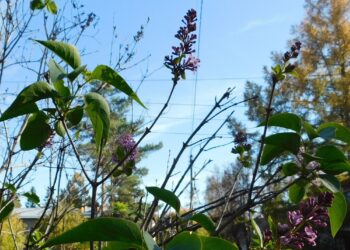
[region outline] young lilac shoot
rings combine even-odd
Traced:
[[[192,54],[196,51],[193,47],[196,42],[197,36],[194,32],[196,31],[197,12],[193,9],[190,9],[184,17],[182,21],[184,25],[180,28],[175,36],[180,42],[179,46],[172,46],[173,53],[169,56],[166,55],[164,65],[171,70],[173,77],[174,84],[176,84],[180,78],[185,79],[185,71],[188,70],[194,72],[196,71],[199,65],[200,60]]]

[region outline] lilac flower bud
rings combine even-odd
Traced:
[[[334,196],[332,193],[328,192],[324,192],[324,193],[319,194],[318,198],[318,202],[320,206],[329,207],[331,206]]]
[[[288,217],[291,224],[291,225],[296,226],[300,224],[303,220],[304,219],[302,214],[300,210],[295,210],[297,211],[288,212]]]
[[[272,240],[272,231],[268,229],[265,229],[263,233],[264,245],[268,243],[268,242]]]

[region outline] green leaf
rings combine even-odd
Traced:
[[[269,120],[268,122],[268,126],[273,126],[285,128],[296,131],[296,132],[300,132],[301,128],[301,121],[300,117],[294,114],[290,113],[281,113],[279,114],[273,115]],[[264,126],[266,122],[262,122],[259,126]]]
[[[319,129],[318,128],[317,132],[319,136],[320,137],[326,140],[330,140],[334,138],[335,138],[336,134],[336,128],[332,127],[325,127],[327,128]]]
[[[299,172],[300,171],[300,167],[296,164],[294,162],[290,162],[288,163],[287,163],[282,166],[282,170],[285,176],[292,176]]]
[[[107,243],[107,246],[103,247],[102,250],[146,250],[145,248],[141,248],[141,247],[130,242],[126,243],[126,242],[111,241]]]
[[[316,156],[322,158],[323,161],[329,162],[342,161],[346,161],[347,159],[343,152],[336,147],[332,145],[326,145],[318,148],[316,152]]]
[[[239,250],[237,246],[226,240],[216,237],[211,237],[199,236],[202,243],[202,248],[199,249],[206,250]]]
[[[210,217],[206,215],[201,213],[198,213],[191,217],[191,220],[198,222],[201,226],[209,232],[211,233],[212,232],[215,230],[215,225],[211,218]]]
[[[339,181],[335,176],[327,174],[323,174],[318,177],[320,177],[319,179],[323,185],[324,186],[329,190],[334,193],[340,192],[341,188],[341,185]]]
[[[53,0],[51,0],[47,2],[46,7],[49,12],[55,15],[56,15],[58,10],[57,6]]]
[[[339,192],[334,194],[334,198],[332,204],[332,205],[328,210],[329,215],[330,219],[331,232],[333,237],[334,238],[341,227],[342,226],[347,213],[347,203],[345,198],[342,192]]]
[[[342,141],[348,144],[350,144],[350,129],[338,123],[334,122],[328,122],[330,123],[325,123],[321,125],[320,126],[318,129],[319,133],[320,133],[325,130],[330,129],[335,129],[335,135],[332,137],[338,140]]]
[[[64,128],[64,126],[62,122],[63,121],[57,121],[55,124],[55,130],[58,135],[62,137],[64,137],[66,132]]]
[[[144,241],[146,245],[147,249],[148,250],[162,250],[156,243],[151,235],[146,231],[144,231],[143,234]]]
[[[16,193],[17,191],[16,187],[12,184],[8,183],[5,183],[4,186],[4,188],[9,190],[13,193]]]
[[[39,10],[44,8],[45,6],[45,4],[41,1],[43,0],[32,0],[30,3],[30,9],[33,11],[37,9]]]
[[[300,135],[299,135],[295,133],[291,133],[285,132],[287,133],[280,133],[272,135],[269,136],[264,139],[265,144],[267,144],[279,147],[287,151],[289,151],[295,154],[299,153],[300,143]]]
[[[312,126],[312,125],[307,122],[304,121],[303,123],[303,127],[305,131],[308,136],[309,139],[312,140],[315,138],[317,138],[319,136],[315,129]]]
[[[72,82],[83,72],[86,70],[86,65],[82,65],[84,66],[81,66],[77,68],[73,71],[71,72],[67,75],[68,79]]]
[[[306,186],[306,182],[304,181],[297,181],[297,182],[293,184],[293,185],[289,187],[288,192],[289,190],[289,197],[290,201],[296,204],[297,204],[302,200],[304,196],[306,191],[305,186]]]
[[[330,163],[324,162],[326,163],[322,163],[320,169],[326,173],[334,175],[342,173],[347,171],[350,172],[350,164],[347,162],[342,162]]]
[[[179,198],[172,192],[168,190],[159,188],[154,186],[145,187],[147,188],[145,189],[150,193],[156,198],[163,201],[164,202],[172,207],[177,211],[175,212],[179,212],[181,206]]]
[[[4,112],[0,118],[0,121],[8,120],[8,119],[12,118],[26,114],[37,112],[38,108],[35,102],[43,99],[56,97],[58,94],[52,86],[45,82],[37,82],[30,85],[25,88],[19,93],[14,101],[8,109]]]
[[[59,80],[54,83],[54,86],[57,91],[62,97],[69,98],[71,95],[69,88],[64,85],[64,81],[63,80]]]
[[[165,250],[201,250],[202,248],[202,243],[200,237],[194,233],[190,232],[183,232],[178,234],[165,246]]]
[[[105,65],[98,65],[93,71],[90,76],[90,80],[99,80],[107,83],[113,86],[137,102],[143,107],[146,108],[144,104],[141,101],[136,94],[130,87],[124,79],[115,71],[111,68]]]
[[[50,40],[46,41],[40,40],[34,40],[36,41],[44,46],[50,50],[58,56],[67,63],[74,69],[78,68],[81,64],[80,54],[75,46],[62,42]]]
[[[285,151],[284,149],[280,147],[267,144],[264,147],[262,155],[260,164],[262,165],[266,165],[267,164],[275,158],[279,156]]]
[[[251,223],[254,231],[257,236],[258,236],[261,249],[263,246],[263,236],[260,228],[255,221],[252,215],[251,218]]]
[[[54,83],[60,80],[63,80],[67,75],[67,74],[63,68],[53,59],[50,59],[49,63],[48,61],[49,74],[51,82]]]
[[[98,151],[106,144],[108,137],[109,133],[110,121],[110,111],[108,103],[104,97],[97,93],[91,92],[85,96],[85,109],[92,123],[95,135],[94,135],[96,146]]]
[[[40,203],[40,199],[37,195],[36,193],[31,192],[27,192],[22,195],[25,196],[28,200],[29,201],[33,203],[38,204]]]
[[[79,124],[83,117],[84,111],[83,107],[82,106],[78,106],[72,109],[67,112],[66,117],[70,124],[68,125],[73,126]]]
[[[44,112],[40,111],[40,112],[32,114],[29,118],[26,125],[20,138],[20,145],[21,149],[25,151],[27,150],[31,150],[44,145],[46,141],[47,141],[51,134],[51,129],[48,123],[47,122],[47,117]]]
[[[4,220],[10,216],[15,207],[14,201],[13,203],[12,201],[5,204],[5,205],[1,207],[0,212],[0,223],[4,221]]]
[[[142,249],[143,241],[142,237],[141,232],[136,224],[130,221],[122,219],[116,218],[97,218],[84,222],[79,225],[60,235],[46,242],[43,247],[50,247],[56,245],[72,243],[80,242],[95,241],[114,241],[119,242],[122,244],[127,244],[131,248]]]

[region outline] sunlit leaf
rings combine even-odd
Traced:
[[[211,218],[210,217],[206,215],[201,213],[198,213],[191,217],[191,220],[198,222],[201,226],[209,232],[211,233],[212,232],[215,230],[215,225]]]
[[[145,189],[150,193],[156,198],[163,201],[164,202],[172,207],[178,212],[179,212],[181,204],[179,198],[172,192],[168,190],[159,188],[154,186],[145,187],[147,188]]]
[[[44,99],[53,98],[59,95],[52,86],[45,82],[37,82],[30,85],[25,88],[19,93],[14,101],[6,111],[2,115],[0,118],[0,121],[2,121],[19,116],[26,114],[37,112],[38,108],[35,102]]]
[[[301,121],[300,117],[294,114],[290,113],[279,113],[281,114],[276,114],[270,117],[269,121],[268,122],[268,126],[273,126],[285,128],[293,130],[297,132],[300,132],[301,128]],[[266,122],[262,122],[259,126],[264,126]]]
[[[55,130],[58,135],[62,137],[64,137],[66,132],[63,124],[62,121],[57,121],[55,124]]]
[[[165,250],[201,250],[202,248],[202,243],[200,238],[197,234],[189,232],[182,232],[177,235],[165,246]]]
[[[74,69],[78,68],[81,64],[80,54],[79,53],[76,47],[70,44],[62,42],[50,40],[46,41],[40,40],[35,40],[50,50],[58,56],[67,63]]]
[[[50,247],[56,245],[72,243],[80,242],[95,241],[112,241],[119,242],[121,244],[130,248],[142,249],[143,241],[141,232],[136,224],[130,221],[122,219],[116,218],[98,218],[87,221],[52,239],[47,242],[43,247]]]
[[[141,101],[136,94],[127,83],[116,71],[109,67],[105,65],[98,65],[93,71],[90,76],[90,80],[99,80],[107,83],[113,86],[117,89],[124,93],[131,98],[137,102],[143,107],[145,107],[145,106]]]
[[[252,215],[251,217],[251,222],[253,229],[255,233],[258,237],[259,238],[259,242],[261,249],[263,246],[263,236],[260,228],[255,221]]]
[[[199,249],[206,250],[239,250],[238,247],[234,244],[228,241],[217,237],[213,237],[199,236],[202,244],[202,247]]]
[[[110,121],[110,111],[108,103],[104,97],[97,93],[91,92],[85,96],[85,109],[92,123],[93,129],[95,134],[94,137],[96,146],[98,152],[106,143],[108,138],[109,133]]]
[[[27,192],[22,195],[25,196],[28,200],[29,201],[35,204],[39,204],[40,203],[40,199],[36,193],[32,192]]]

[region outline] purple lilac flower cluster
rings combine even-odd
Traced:
[[[195,71],[197,70],[200,60],[192,55],[196,51],[192,48],[196,41],[197,35],[192,33],[196,31],[197,12],[193,9],[190,9],[184,17],[182,21],[185,25],[179,29],[179,30],[175,36],[180,42],[180,46],[173,46],[172,49],[173,50],[172,55],[165,57],[165,66],[170,69],[174,77],[175,84],[182,76],[184,79],[185,72],[186,70]],[[187,54],[189,56],[186,58]]]
[[[278,233],[280,242],[282,246],[289,247],[293,249],[303,249],[306,243],[311,246],[316,246],[317,232],[316,227],[322,228],[326,227],[329,219],[327,211],[327,207],[331,206],[333,198],[333,193],[326,192],[321,194],[317,197],[313,197],[309,198],[300,204],[299,209],[294,211],[288,212],[289,224],[278,224]]]
[[[285,52],[282,58],[285,63],[289,61],[292,58],[297,58],[299,54],[299,52],[301,48],[301,42],[299,41],[297,41],[291,46],[290,51]],[[295,69],[296,65],[294,64],[288,64],[285,69],[286,74],[287,73],[291,72]]]
[[[136,143],[135,142],[131,134],[122,134],[116,141],[117,145],[123,149],[126,154],[129,154],[126,160],[126,162],[135,161],[137,158],[139,153],[137,148],[134,148]],[[114,163],[118,163],[118,162],[123,159],[118,159],[118,157],[116,153],[113,153],[112,156],[112,160]],[[133,150],[132,151],[132,152],[129,151]]]

